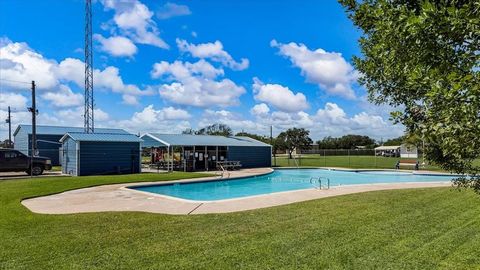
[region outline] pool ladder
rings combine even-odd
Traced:
[[[330,187],[330,179],[326,177],[311,177],[310,180],[310,184],[312,184],[315,188],[320,190],[323,189],[329,189]],[[325,184],[327,185],[324,185]]]
[[[227,174],[227,178],[230,178],[230,172],[224,168],[220,163],[219,165],[222,171],[220,177],[220,178],[224,179],[222,178],[225,178],[225,174]]]

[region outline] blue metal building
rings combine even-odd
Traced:
[[[62,173],[77,176],[95,175],[116,174],[141,173],[141,139],[132,134],[96,133],[79,133],[69,132],[63,136],[60,140],[62,144]]]
[[[67,132],[76,132],[80,133],[84,131],[84,127],[47,126],[41,125],[37,125],[37,148],[40,156],[49,157],[52,161],[52,165],[56,166],[60,165],[60,154],[59,150],[61,146],[60,140]],[[27,155],[31,155],[32,126],[22,124],[17,127],[14,133],[14,149],[18,150]],[[95,131],[101,133],[130,134],[123,129],[118,129],[96,128]]]
[[[231,161],[236,161],[240,163],[242,168],[271,167],[272,146],[249,137],[239,136],[233,136],[229,137],[221,136],[197,135],[179,134],[167,134],[147,133],[141,137],[143,141],[142,146],[144,148],[158,149],[168,156],[171,156],[176,158],[178,165],[170,168],[189,171],[206,170],[211,170],[216,169],[218,162]],[[168,160],[175,160],[175,158],[171,158]],[[178,154],[176,157],[174,152]]]

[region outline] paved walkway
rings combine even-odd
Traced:
[[[35,213],[52,214],[61,214],[114,211],[136,211],[156,213],[185,215],[192,214],[222,213],[242,211],[275,206],[310,200],[348,194],[372,191],[411,188],[442,187],[450,186],[451,182],[425,182],[421,183],[403,183],[351,185],[333,187],[328,190],[311,189],[291,191],[241,198],[217,201],[199,202],[177,199],[160,195],[127,189],[127,186],[153,183],[145,183],[108,185],[89,188],[84,188],[53,195],[30,199],[22,201],[22,204]],[[231,177],[253,176],[271,172],[271,168],[262,168],[260,169],[247,169],[231,172]],[[170,182],[192,182],[210,179],[220,179],[214,177],[202,178],[173,181]]]
[[[0,180],[10,180],[17,179],[28,178],[31,176],[24,172],[0,172]],[[62,172],[60,171],[44,171],[43,175],[33,176],[34,178],[45,177],[61,176],[65,176],[67,175],[62,175]]]

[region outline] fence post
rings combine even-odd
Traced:
[[[323,153],[324,155],[323,154],[324,158],[324,166],[327,167],[326,152],[325,148],[323,152],[325,153]]]
[[[347,150],[348,157],[349,167],[351,167],[350,153],[350,149]]]

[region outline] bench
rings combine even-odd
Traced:
[[[222,162],[217,162],[217,170],[221,170],[222,167],[226,170],[228,171],[229,169],[232,170],[236,170],[241,168],[242,166],[240,162],[241,161],[220,161]]]
[[[418,161],[414,160],[399,160],[396,165],[395,167],[396,169],[400,169],[400,166],[413,166],[415,170],[417,170],[419,169],[419,165]]]

